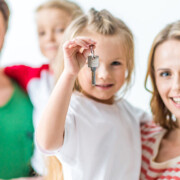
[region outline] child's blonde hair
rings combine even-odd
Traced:
[[[66,30],[63,42],[67,41],[65,40],[70,40],[77,36],[81,34],[81,32],[85,29],[87,29],[91,31],[105,36],[109,36],[116,35],[120,37],[126,54],[127,65],[127,69],[126,84],[125,91],[129,88],[131,80],[133,69],[134,71],[134,44],[133,35],[131,31],[123,21],[115,17],[109,12],[106,10],[96,11],[94,8],[90,9],[87,15],[83,15],[78,18],[72,22]],[[61,74],[63,70],[64,66],[64,62],[62,48],[61,46],[57,57],[55,61],[55,67],[54,65],[56,80],[57,80]],[[78,82],[78,80],[77,79],[74,86],[74,90],[82,91],[81,90],[81,88]]]
[[[37,13],[43,9],[55,8],[61,10],[62,10],[68,13],[71,18],[71,20],[73,20],[83,14],[83,12],[79,5],[76,4],[76,3],[66,0],[50,0],[40,5],[36,10]]]
[[[171,130],[179,127],[177,121],[175,121],[174,122],[172,113],[168,110],[161,98],[156,85],[155,75],[154,66],[154,55],[157,48],[160,45],[166,41],[174,39],[180,41],[180,21],[176,21],[176,22],[170,24],[165,27],[155,38],[153,43],[149,54],[148,63],[147,72],[145,80],[145,88],[149,91],[147,88],[147,81],[149,77],[150,77],[152,85],[152,91],[151,106],[151,110],[153,114],[155,122],[165,128],[169,130]]]

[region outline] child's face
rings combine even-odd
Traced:
[[[125,81],[126,63],[126,58],[124,49],[122,46],[119,36],[106,36],[95,33],[86,33],[88,32],[80,34],[83,36],[86,36],[97,42],[97,44],[95,50],[95,55],[99,55],[99,66],[96,71],[96,86],[92,86],[91,81],[92,77],[90,68],[86,65],[83,67],[78,75],[78,80],[81,87],[84,93],[91,98],[92,98],[103,103],[109,104],[113,103],[113,99],[116,92],[121,88]]]
[[[1,11],[0,12],[0,52],[3,46],[6,29],[5,31],[5,25],[3,15]]]
[[[66,11],[58,9],[59,8],[46,8],[48,9],[43,9],[38,12],[37,15],[37,22],[38,36],[40,49],[42,53],[48,60],[53,61],[56,56],[58,49],[59,45],[60,45],[65,28],[67,27],[71,20],[71,18],[70,16]]]
[[[156,85],[158,89],[160,95],[163,101],[166,106],[171,112],[171,113],[175,115],[178,120],[180,120],[180,41],[176,40],[168,40],[157,47],[154,58],[154,65],[155,73]]]

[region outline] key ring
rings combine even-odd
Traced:
[[[93,59],[95,57],[93,47],[93,45],[90,45],[90,48]]]

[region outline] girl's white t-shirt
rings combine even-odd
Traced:
[[[151,116],[143,111],[132,106],[125,99],[118,100],[112,105],[103,104],[90,99],[75,91],[72,96],[65,124],[65,133],[63,146],[55,152],[48,152],[55,156],[59,159],[63,166],[64,179],[67,180],[137,180],[139,179],[141,163],[141,150],[140,127],[140,123],[146,122],[151,120]]]

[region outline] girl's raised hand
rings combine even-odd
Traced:
[[[90,45],[93,45],[93,48],[95,48],[96,42],[90,39],[91,38],[83,37],[76,37],[76,38],[70,41],[65,42],[64,46],[63,44],[64,60],[64,71],[71,75],[76,76],[80,70],[86,62],[87,57],[90,53]]]

